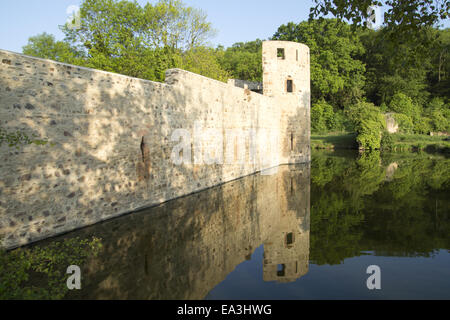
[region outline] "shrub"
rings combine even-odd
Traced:
[[[435,131],[448,131],[449,129],[449,119],[447,119],[442,111],[435,111],[433,112],[432,113],[432,122],[431,120],[432,129]]]
[[[336,125],[336,119],[334,111],[332,106],[323,100],[319,101],[312,106],[311,113],[311,121],[312,131],[315,132],[320,133],[335,129]]]
[[[346,110],[346,114],[352,123],[358,135],[357,141],[361,149],[369,150],[380,149],[381,143],[382,132],[386,130],[386,125],[385,118],[379,108],[375,107],[372,103],[363,102],[359,102]]]
[[[428,108],[426,108],[432,112],[435,111],[439,111],[445,109],[445,104],[443,99],[438,97],[434,97],[428,104]]]
[[[399,127],[399,131],[402,133],[404,133],[408,134],[413,133],[414,129],[414,125],[412,119],[408,116],[404,114],[398,113],[394,114],[393,115],[393,116]]]
[[[432,121],[430,118],[424,117],[417,117],[413,120],[414,124],[414,132],[418,134],[428,134],[431,130],[432,132]]]
[[[360,131],[357,137],[357,141],[361,149],[367,150],[371,150],[380,149],[381,145],[381,135],[379,127],[378,128],[377,123],[371,120],[362,121]]]
[[[390,133],[386,131],[384,131],[382,135],[381,144],[381,149],[384,150],[393,150],[394,145],[394,141]]]
[[[428,132],[431,131],[450,131],[450,106],[444,102],[444,100],[440,98],[433,98],[428,104],[427,108],[424,110],[424,114],[428,117],[429,121],[429,128]]]
[[[412,99],[406,95],[400,92],[394,95],[389,105],[389,109],[394,112],[406,115],[410,116],[408,117],[419,116],[420,114],[420,108],[417,104],[413,103]]]

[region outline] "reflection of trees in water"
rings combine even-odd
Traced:
[[[81,240],[76,238],[53,242],[47,245],[25,248],[21,248],[8,252],[0,251],[0,299],[60,299],[64,297],[68,291],[66,283],[68,275],[66,273],[68,266],[72,265],[83,266],[86,262],[88,258],[96,256],[100,251],[102,246],[101,240],[96,238]]]
[[[450,159],[413,154],[381,157],[378,152],[361,156],[357,160],[353,157],[340,157],[324,154],[317,154],[313,159],[311,173],[311,260],[318,264],[339,264],[346,258],[360,255],[362,251],[373,251],[377,254],[403,256],[431,256],[435,250],[450,247],[448,236],[450,232],[448,195],[450,182]],[[394,160],[398,167],[387,176],[386,171]]]

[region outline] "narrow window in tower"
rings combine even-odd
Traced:
[[[293,80],[287,80],[287,84],[286,88],[288,93],[292,93],[293,91]]]
[[[278,48],[277,51],[277,55],[278,59],[283,60],[285,60],[285,50],[282,48]]]
[[[296,61],[298,61],[298,50],[296,50]]]
[[[285,276],[285,272],[286,266],[283,264],[279,264],[277,267],[277,276],[279,277],[283,277]]]
[[[289,249],[290,246],[291,248],[294,242],[294,237],[293,233],[290,233],[286,235],[286,244]]]

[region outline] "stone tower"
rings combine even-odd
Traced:
[[[269,97],[273,97],[275,101],[274,107],[281,109],[281,126],[284,132],[281,132],[280,151],[282,163],[302,163],[310,161],[310,52],[309,47],[300,43],[285,41],[265,41],[263,44],[262,56],[263,60],[263,94]]]
[[[310,72],[309,68],[310,56],[309,49],[306,45],[294,42],[284,41],[265,41],[263,44],[263,81],[264,95],[274,97],[281,97],[289,99],[296,99],[299,105],[309,101],[302,100],[310,91]]]

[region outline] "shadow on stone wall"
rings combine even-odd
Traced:
[[[167,85],[23,56],[2,51],[0,87],[1,126],[11,131],[17,130],[49,140],[51,144],[43,146],[28,145],[16,150],[3,145],[0,151],[0,236],[5,247],[11,248],[84,226],[144,207],[153,205],[222,182],[220,166],[197,168],[191,166],[169,166],[171,150],[175,144],[169,140],[173,130],[180,128],[192,129],[192,121],[185,120],[203,119],[207,110],[201,109],[207,103],[201,94],[197,104],[189,105],[189,114],[185,115],[188,101],[197,95],[188,87],[177,90]]]

